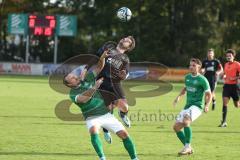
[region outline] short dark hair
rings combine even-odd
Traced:
[[[199,65],[202,66],[202,63],[200,59],[196,58],[192,58],[191,57],[190,62],[194,62]]]
[[[133,50],[135,47],[135,40],[133,36],[128,36],[128,37],[132,42],[131,46],[129,47],[128,52]]]
[[[227,49],[225,53],[225,54],[230,53],[231,53],[235,58],[236,54],[235,50],[231,49]]]
[[[63,84],[68,87],[69,87],[69,83],[66,79],[66,78],[68,75],[69,74],[65,74],[63,77]]]

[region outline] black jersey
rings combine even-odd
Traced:
[[[219,60],[215,59],[211,60],[204,60],[202,63],[202,68],[206,69],[205,70],[205,72],[204,76],[208,79],[215,79],[216,77],[216,72],[219,68],[221,64]]]
[[[116,47],[111,46],[111,48],[106,47],[110,50],[109,52],[110,56],[106,58],[105,63],[105,65],[103,69],[100,73],[98,77],[102,77],[110,79],[114,82],[116,83],[121,81],[121,78],[118,76],[120,71],[122,70],[126,70],[127,74],[129,70],[129,61],[130,63],[128,56],[125,54],[120,53],[117,49],[116,51]],[[97,53],[98,56],[100,57],[103,53],[106,48],[105,44],[104,46],[99,49]]]

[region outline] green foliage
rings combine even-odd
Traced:
[[[224,51],[228,48],[233,48],[240,51],[240,43],[239,39],[240,33],[240,13],[239,9],[240,5],[240,1],[236,0],[215,0],[211,1],[205,0],[198,1],[194,0],[130,0],[96,0],[93,6],[90,0],[57,0],[55,4],[50,4],[49,0],[37,1],[23,0],[25,1],[10,0],[5,2],[1,14],[4,20],[9,12],[21,12],[45,14],[75,14],[78,18],[78,33],[77,37],[73,38],[60,37],[59,54],[58,60],[61,62],[76,54],[93,53],[106,41],[113,40],[117,41],[122,37],[126,35],[132,35],[137,39],[137,44],[136,48],[130,56],[133,61],[151,61],[160,62],[170,66],[184,66],[190,57],[204,58],[208,48],[214,48],[218,57],[223,56]],[[123,6],[129,7],[133,13],[133,17],[129,22],[125,23],[119,21],[116,16],[117,9]],[[51,61],[46,55],[44,61]],[[48,3],[48,5],[44,7],[43,2]]]

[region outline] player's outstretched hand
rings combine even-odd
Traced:
[[[95,84],[94,89],[98,89],[103,82],[103,78],[104,80],[103,76],[102,78],[98,79]]]
[[[204,111],[206,114],[209,110],[209,107],[206,105],[204,109]]]

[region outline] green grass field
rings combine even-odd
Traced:
[[[49,88],[47,77],[1,76],[0,79],[0,160],[96,160],[98,159],[90,143],[90,138],[86,129],[84,122],[63,121],[57,118],[54,111],[56,104],[60,101],[68,98],[68,95],[60,94]],[[192,145],[195,151],[192,156],[182,157],[178,157],[177,152],[183,147],[172,130],[172,126],[174,122],[171,115],[176,115],[182,108],[185,100],[181,101],[176,108],[171,107],[172,101],[178,93],[182,84],[173,84],[173,90],[167,94],[161,96],[148,98],[138,98],[136,106],[130,107],[130,116],[132,116],[132,126],[128,131],[135,141],[140,160],[156,160],[163,159],[167,160],[184,159],[190,159],[199,160],[206,159],[210,160],[217,159],[232,160],[239,159],[239,154],[240,148],[239,144],[240,140],[240,110],[234,108],[231,102],[229,106],[228,119],[228,128],[217,128],[220,122],[222,105],[221,98],[221,86],[219,85],[217,89],[217,106],[216,110],[203,115],[196,121],[192,124],[193,134],[193,140]],[[102,138],[106,157],[110,160],[118,160],[129,159],[127,153],[124,149],[121,141],[114,134],[112,145],[106,144]],[[160,112],[168,116],[168,120],[163,118],[156,120],[149,115]],[[72,105],[71,109],[74,114],[79,112],[77,107]],[[152,86],[139,87],[140,90],[147,89]],[[139,118],[133,117],[139,113]]]

